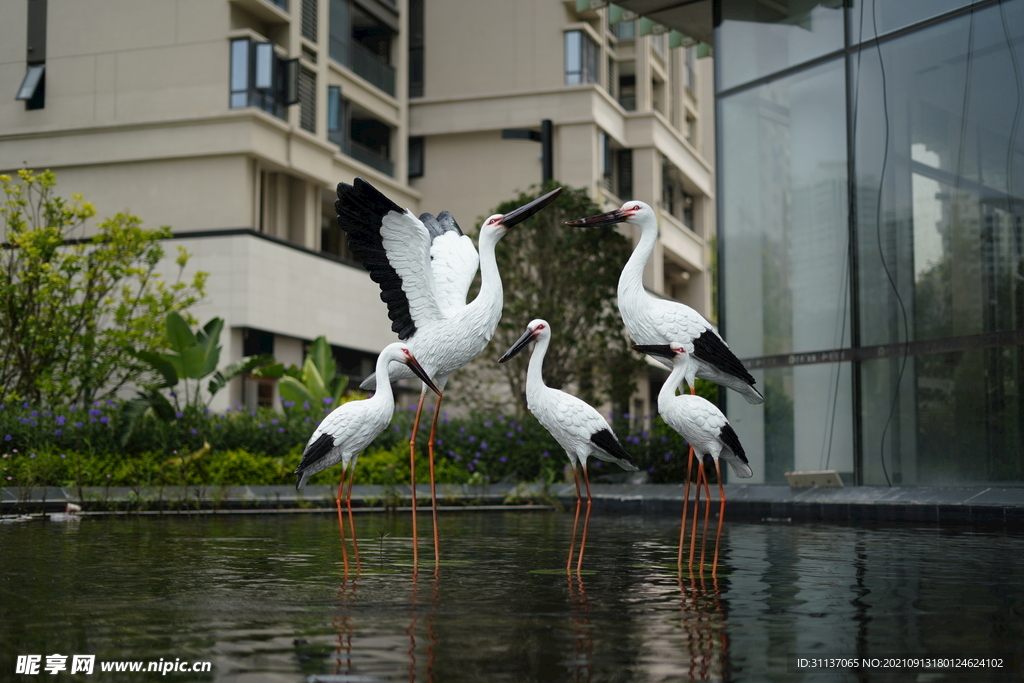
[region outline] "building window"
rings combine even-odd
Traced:
[[[617,151],[616,154],[617,190],[618,197],[625,201],[633,198],[633,157],[631,148]]]
[[[16,100],[22,100],[26,102],[26,110],[32,110],[44,108],[45,100],[45,64],[28,65],[26,74],[17,93]]]
[[[397,31],[397,14],[392,23],[388,12],[372,14],[348,0],[330,0],[329,38],[329,55],[333,59],[388,94],[394,96],[396,79],[394,67],[390,64],[393,39]],[[382,20],[382,16],[387,17],[389,21]]]
[[[422,97],[424,93],[424,47],[425,43],[424,24],[424,0],[408,0],[409,26],[409,97]]]
[[[15,99],[25,101],[25,110],[35,110],[45,108],[45,68],[47,33],[46,29],[47,19],[47,0],[29,0],[27,10],[26,72]]]
[[[592,39],[581,30],[565,32],[565,68],[567,85],[576,85],[586,83],[597,83],[599,76],[599,49]]]
[[[631,41],[635,39],[635,31],[636,21],[623,21],[614,25],[614,32],[617,38],[621,41]]]
[[[636,111],[636,79],[634,74],[623,74],[619,76],[619,92],[618,101],[625,111]]]
[[[340,86],[328,86],[327,114],[327,121],[328,139],[343,149],[347,135],[346,116],[346,109],[345,102],[341,95],[341,90]]]
[[[299,87],[300,127],[312,133],[316,133],[316,73],[309,69],[302,67],[300,71]]]
[[[424,155],[425,139],[420,135],[415,137],[410,137],[408,141],[408,175],[409,179],[422,177],[424,173]]]
[[[685,78],[684,85],[692,94],[696,95],[696,54],[697,50],[696,46],[685,47]]]
[[[317,34],[318,14],[318,0],[303,0],[301,12],[301,30],[302,36],[312,42],[316,43],[318,38]]]
[[[230,108],[239,108],[251,106],[257,107],[282,119],[286,119],[286,107],[297,100],[297,89],[289,86],[298,85],[296,76],[298,60],[285,60],[275,53],[273,44],[268,42],[261,43],[246,38],[231,40],[230,78]]]

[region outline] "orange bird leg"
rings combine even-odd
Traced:
[[[354,553],[356,560],[357,572],[361,572],[361,566],[353,515],[351,502],[352,490],[354,483],[354,464],[352,473],[350,473],[348,490],[346,497],[346,504],[353,543]]]
[[[582,468],[584,475],[586,488],[588,496],[587,509],[584,526],[582,534],[581,541],[577,564],[577,575],[579,575],[581,570],[590,517],[592,505],[592,496],[589,481],[589,476],[584,459]]]
[[[683,560],[683,550],[688,506],[693,462],[694,458],[694,450],[691,444],[688,453],[688,463],[682,513],[677,564],[681,567]]]
[[[719,461],[716,457],[715,462],[720,491],[720,508],[718,526],[716,537],[715,553],[714,555],[712,575],[716,576],[720,539],[724,517],[726,498],[724,492],[724,488],[721,475]]]
[[[336,500],[343,559],[345,576],[347,576],[349,568],[345,539],[344,520],[341,504],[346,473],[348,468],[343,466],[342,474],[337,493]]]
[[[700,559],[701,573],[703,578],[703,568],[705,565],[705,556],[707,533],[708,524],[710,513],[711,499],[709,485],[706,471],[703,478],[706,496],[705,517],[702,534],[701,561]]]
[[[437,423],[440,412],[440,407],[443,395],[439,395],[435,406],[435,410],[428,442],[429,468],[433,523],[433,533],[435,556],[435,568],[439,567],[439,542],[437,516],[437,503],[435,483],[434,454],[434,445]]]
[[[577,503],[569,555],[567,563],[567,573],[571,572],[572,561],[574,550],[575,538],[578,526],[578,521],[580,513],[582,500],[577,470],[574,463],[571,463],[577,495]]]
[[[417,514],[416,484],[415,465],[415,445],[418,432],[419,424],[426,394],[426,387],[424,387],[421,392],[410,440],[410,474],[413,550],[413,559],[414,567],[418,562],[418,537]]]
[[[692,522],[690,546],[689,565],[692,567],[694,561],[695,543],[698,519],[699,505],[701,490],[701,484],[705,476],[701,455],[697,454],[698,471],[695,491],[694,514]]]

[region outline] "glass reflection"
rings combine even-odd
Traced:
[[[721,3],[722,21],[716,30],[716,56],[715,65],[718,70],[718,90],[723,91],[755,79],[839,50],[843,49],[843,0],[791,0],[787,2],[765,2],[761,0],[735,0]]]
[[[978,10],[891,41],[868,47],[853,57],[859,281],[861,343],[866,346],[1024,330],[1024,137],[1020,113],[1024,95],[1024,2],[1018,1]],[[872,361],[861,365],[865,484],[963,484],[1024,480],[1023,409],[1019,398],[1024,388],[1024,348],[970,348],[1004,342],[977,339],[965,351]]]
[[[940,16],[954,10],[982,2],[983,0],[920,0],[850,0],[849,15],[850,36],[852,45],[865,40],[870,40],[877,35],[882,36],[925,20]]]

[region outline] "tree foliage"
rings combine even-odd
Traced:
[[[95,400],[110,397],[145,370],[142,361],[126,352],[129,347],[156,353],[166,344],[163,326],[167,312],[185,310],[203,296],[206,274],[199,271],[186,283],[181,276],[189,255],[179,247],[177,280],[169,284],[155,269],[165,254],[160,241],[171,236],[170,228],[143,229],[141,219],[128,213],[119,213],[98,223],[92,237],[81,236],[86,222],[96,214],[94,206],[75,193],[70,201],[55,195],[56,177],[48,170],[37,174],[23,168],[15,177],[0,175],[5,198],[0,209],[0,340],[0,397],[56,405],[68,403],[86,406]]]
[[[522,223],[510,229],[498,244],[496,255],[504,291],[503,317],[487,350],[473,364],[463,382],[476,382],[476,395],[481,397],[488,373],[502,372],[520,413],[526,413],[525,382],[530,353],[525,352],[501,366],[494,362],[517,340],[531,320],[542,317],[550,323],[553,335],[545,361],[544,376],[549,387],[561,388],[572,385],[572,390],[590,403],[599,403],[607,396],[614,405],[625,406],[636,387],[632,378],[644,363],[630,348],[628,337],[616,307],[616,291],[619,274],[631,252],[631,243],[613,227],[573,228],[564,225],[565,221],[602,212],[584,189],[566,189],[552,204]],[[493,213],[505,213],[541,195],[545,189],[535,188],[497,207]]]

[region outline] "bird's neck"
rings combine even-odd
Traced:
[[[394,403],[394,396],[389,374],[391,359],[386,357],[382,354],[378,358],[375,369],[377,381],[374,395],[369,399],[381,403]]]
[[[500,236],[489,232],[481,232],[479,240],[479,250],[481,285],[478,295],[469,306],[476,308],[484,308],[492,315],[495,328],[500,318],[503,300],[503,289],[501,279],[496,260],[495,248]]]
[[[548,349],[550,340],[550,336],[542,336],[537,341],[529,362],[527,376],[527,395],[547,387],[544,383],[542,373],[544,358]]]
[[[684,379],[686,368],[685,364],[681,363],[676,363],[672,371],[660,390],[658,399],[659,407],[659,411],[664,412],[661,406],[676,397],[676,392],[680,387]]]
[[[643,274],[645,266],[652,254],[657,241],[658,233],[656,224],[642,226],[641,238],[624,267],[620,275],[617,294],[621,313],[623,301],[636,300],[647,296],[643,288]]]

